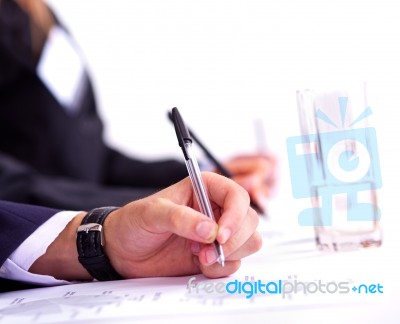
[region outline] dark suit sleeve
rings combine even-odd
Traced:
[[[127,156],[106,145],[103,139],[103,124],[98,114],[94,92],[88,75],[82,79],[82,94],[73,113],[60,104],[36,73],[38,58],[32,51],[31,30],[34,25],[24,10],[20,9],[15,0],[1,0],[0,6],[0,199],[65,209],[84,210],[106,205],[122,205],[130,201],[141,198],[172,184],[187,176],[187,172],[184,164],[174,160],[144,161],[137,158]]]
[[[89,210],[96,207],[113,205],[114,206],[121,206],[131,201],[139,199],[149,195],[158,190],[157,188],[136,188],[120,186],[106,186],[88,181],[76,179],[51,176],[44,175],[26,164],[6,154],[0,152],[0,199],[17,202],[39,205],[68,210]]]
[[[134,184],[137,186],[144,187],[148,186],[160,189],[167,187],[179,181],[188,176],[187,170],[184,163],[178,161],[173,159],[168,159],[153,161],[138,160],[127,156],[111,148],[108,148],[108,155],[106,171],[106,182],[111,185],[121,185],[130,186]]]
[[[19,246],[24,240],[28,237],[41,225],[60,210],[34,205],[22,204],[0,200],[0,265],[2,265],[5,261]],[[34,285],[0,278],[0,292],[39,287]]]
[[[4,262],[25,239],[29,236],[41,225],[60,210],[34,205],[22,204],[0,200],[0,264],[3,264]]]

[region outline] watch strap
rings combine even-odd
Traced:
[[[103,247],[102,233],[104,220],[110,213],[119,207],[102,207],[93,209],[86,214],[77,230],[77,240],[78,260],[94,278],[100,281],[116,280],[123,279],[112,266],[108,258],[104,252]]]

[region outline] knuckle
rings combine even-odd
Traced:
[[[253,208],[249,207],[248,211],[248,215],[247,215],[249,219],[248,222],[250,224],[252,224],[253,228],[256,229],[258,227],[260,219],[260,216],[258,214]]]
[[[262,247],[263,243],[261,235],[257,232],[255,232],[252,236],[249,243],[250,243],[250,249],[255,252],[260,250]]]
[[[243,198],[244,199],[245,199],[246,204],[250,205],[250,196],[248,191],[242,186],[238,186],[237,188],[238,192]]]
[[[172,228],[177,228],[182,226],[184,217],[185,217],[185,209],[180,206],[176,205],[175,204],[174,208],[170,208],[168,215],[168,219],[169,227]]]

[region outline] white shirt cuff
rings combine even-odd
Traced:
[[[67,284],[72,282],[56,279],[51,276],[35,274],[28,272],[28,270],[37,258],[44,254],[49,246],[66,226],[78,213],[77,211],[63,211],[56,214],[36,229],[9,257],[4,263],[0,269],[0,277],[7,279],[15,280],[27,283],[46,285],[58,285]]]

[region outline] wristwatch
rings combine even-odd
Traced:
[[[116,280],[123,279],[112,266],[108,258],[105,254],[103,248],[102,230],[104,221],[109,214],[119,207],[102,207],[100,208],[96,208],[88,212],[86,216],[83,219],[77,230],[77,241],[76,239],[78,254],[78,260],[94,278],[100,281]]]

